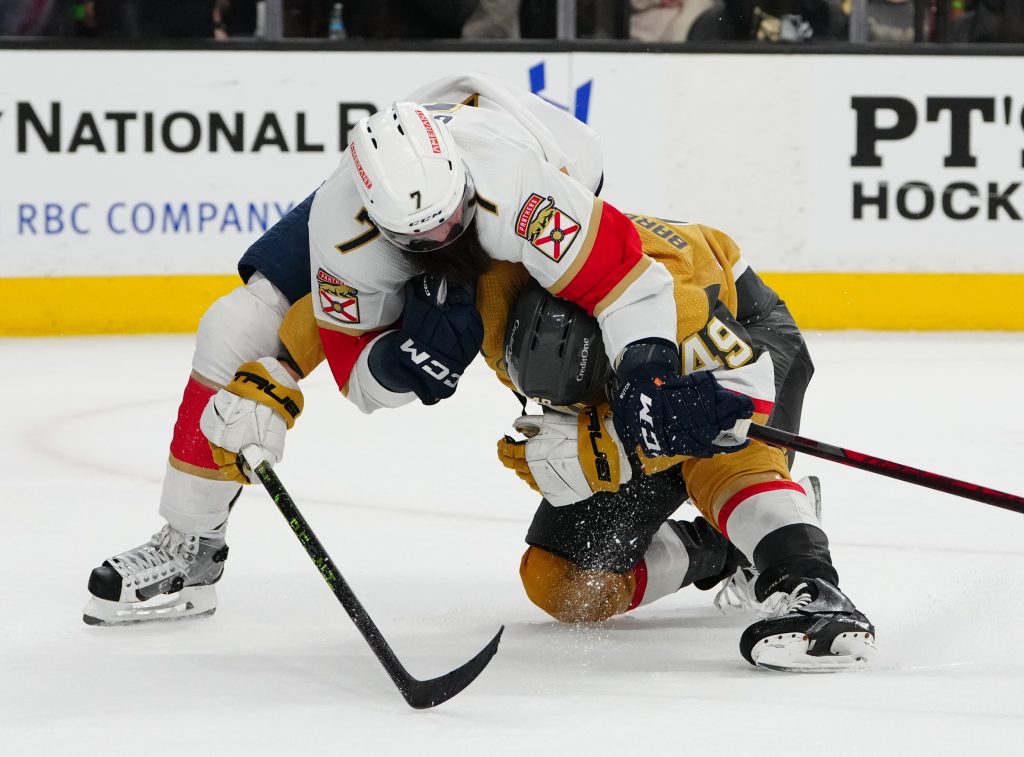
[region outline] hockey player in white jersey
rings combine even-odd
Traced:
[[[254,244],[238,263],[245,285],[213,304],[201,321],[191,373],[178,413],[159,509],[167,523],[148,543],[108,559],[90,575],[85,622],[103,625],[210,614],[217,608],[214,590],[228,554],[224,535],[229,511],[249,473],[237,451],[255,444],[271,464],[282,459],[285,436],[303,410],[299,380],[325,359],[342,393],[365,413],[418,400],[430,405],[452,395],[464,370],[479,351],[484,335],[478,302],[466,287],[497,262],[520,265],[540,286],[597,318],[605,349],[625,376],[616,411],[627,438],[665,456],[727,454],[743,447],[741,420],[753,414],[758,398],[744,395],[741,386],[724,390],[709,371],[685,376],[664,345],[676,345],[677,318],[673,279],[665,265],[644,250],[634,223],[598,196],[602,174],[597,138],[587,127],[540,100],[483,76],[445,79],[358,123],[341,165],[320,188]]]
[[[225,568],[227,516],[247,478],[236,451],[254,443],[271,464],[282,458],[285,433],[302,411],[302,394],[297,382],[325,358],[344,396],[366,413],[419,400],[431,404],[452,395],[462,372],[477,353],[481,336],[480,316],[460,288],[428,290],[406,286],[411,278],[432,267],[448,271],[455,280],[470,281],[494,259],[521,260],[540,282],[593,308],[601,299],[609,334],[624,333],[622,319],[650,323],[657,334],[672,306],[664,299],[669,276],[624,242],[632,227],[626,218],[596,197],[603,176],[598,136],[585,125],[537,97],[486,76],[455,76],[435,83],[357,124],[339,168],[314,192],[258,240],[238,262],[244,285],[212,304],[200,322],[192,365],[174,427],[159,509],[167,523],[148,543],[109,558],[90,575],[86,623],[104,625],[210,614],[217,608],[214,586]]]

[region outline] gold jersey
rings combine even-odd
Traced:
[[[755,404],[754,422],[766,423],[774,404],[774,373],[770,353],[752,342],[736,316],[744,308],[736,281],[750,269],[735,242],[727,234],[705,225],[675,222],[644,215],[627,214],[639,235],[644,255],[662,264],[673,278],[677,336],[684,374],[710,369],[725,388],[748,395]],[[708,458],[669,457],[653,458],[640,457],[647,475],[678,465],[691,496],[708,521],[717,524],[717,513],[735,493],[751,485],[768,481],[789,480],[788,466],[782,451],[753,440],[744,450]],[[515,390],[508,373],[504,348],[508,317],[521,290],[531,277],[522,264],[497,261],[478,283],[477,306],[484,320],[483,356],[502,383]]]

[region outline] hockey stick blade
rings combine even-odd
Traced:
[[[799,452],[866,471],[991,505],[1024,515],[1024,498],[1016,495],[963,481],[855,451],[796,435],[774,427],[751,424],[747,434],[750,438],[757,439],[774,446]]]
[[[502,625],[494,638],[472,659],[460,667],[442,676],[423,681],[408,676],[402,693],[407,703],[412,707],[418,709],[427,709],[442,703],[455,696],[476,679],[496,653],[504,629]]]
[[[400,662],[378,628],[339,571],[269,464],[262,459],[258,447],[249,447],[242,451],[243,456],[283,515],[332,592],[346,611],[408,704],[415,709],[425,709],[441,704],[459,693],[477,678],[495,654],[504,629],[503,625],[494,638],[476,656],[460,667],[440,677],[422,681],[413,677]]]

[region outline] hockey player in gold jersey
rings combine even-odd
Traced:
[[[718,385],[702,394],[702,400],[730,413],[728,393],[750,397],[754,421],[797,431],[804,392],[813,370],[805,343],[784,303],[751,269],[729,236],[709,227],[632,215],[645,254],[657,260],[673,274],[678,329],[675,343],[640,341],[624,350],[613,372],[601,347],[600,329],[584,310],[533,287],[518,266],[498,264],[480,279],[477,302],[485,321],[484,355],[501,380],[524,397],[542,402],[543,415],[524,416],[515,423],[526,441],[499,440],[500,460],[545,496],[526,537],[530,545],[521,561],[521,579],[532,602],[562,621],[599,621],[648,603],[692,583],[705,588],[737,564],[718,540],[724,534],[753,564],[758,573],[754,592],[766,617],[750,626],[740,639],[742,655],[756,665],[787,670],[829,670],[860,666],[873,652],[874,628],[842,592],[819,521],[811,481],[792,482],[787,458],[781,450],[743,438],[744,420],[723,434],[713,427],[683,455],[663,454],[665,428],[637,424],[629,415],[629,382],[640,382],[651,408],[657,408],[659,384],[669,387],[676,376],[702,381],[712,374]],[[672,520],[670,516],[688,496],[703,515],[693,523]],[[650,382],[636,376],[636,354],[649,366],[652,353],[665,360]]]
[[[608,437],[619,438],[618,477],[595,495],[586,480],[570,475],[572,462],[538,455],[561,419],[543,415],[522,457],[547,497],[535,521],[524,569],[531,597],[561,613],[546,597],[565,585],[552,577],[579,567],[606,570],[610,615],[678,587],[681,542],[661,539],[661,524],[688,489],[707,521],[686,537],[692,542],[707,533],[707,567],[689,572],[709,581],[728,567],[720,531],[762,571],[757,593],[778,595],[794,606],[849,603],[841,594],[809,497],[789,477],[782,456],[744,438],[744,421],[751,416],[778,420],[797,411],[800,403],[774,400],[801,391],[810,365],[800,360],[799,333],[774,295],[751,273],[728,238],[701,227],[627,216],[598,196],[604,176],[598,138],[588,127],[539,98],[484,75],[464,75],[434,82],[355,125],[342,163],[314,192],[251,246],[238,263],[243,285],[213,303],[200,322],[193,361],[174,425],[159,511],[166,523],[150,541],[104,560],[90,575],[86,623],[108,625],[209,615],[217,606],[215,589],[228,555],[226,531],[230,508],[251,476],[238,452],[255,446],[270,465],[282,459],[286,434],[303,410],[300,381],[323,360],[346,399],[367,414],[419,401],[430,406],[452,396],[463,373],[480,349],[498,369],[506,331],[481,322],[493,299],[509,309],[527,281],[594,318],[604,347],[615,366]],[[650,502],[649,523],[627,539],[650,549],[605,565],[574,563],[574,553],[543,536],[572,530],[557,526],[562,514],[600,506],[605,496],[614,504],[604,511],[630,513],[636,502]],[[615,468],[608,454],[600,473],[611,477]],[[561,491],[553,487],[559,471],[566,474]],[[478,283],[476,298],[459,283]]]

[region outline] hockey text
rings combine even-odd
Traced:
[[[1024,104],[1009,96],[967,97],[931,96],[924,98],[923,107],[902,96],[856,96],[849,99],[855,120],[855,149],[849,164],[866,178],[851,183],[852,219],[923,221],[935,217],[961,222],[976,219],[990,221],[1021,221],[1024,204],[1017,192],[1022,182],[1006,179],[1024,165]],[[909,164],[900,151],[915,149],[913,163],[923,170],[935,168],[951,172],[949,181],[927,181],[915,176],[898,176],[896,167]],[[993,155],[995,130],[1008,130],[1021,136],[1020,150]],[[931,163],[918,152],[940,137],[941,150],[935,150]],[[920,146],[912,139],[922,133]]]

